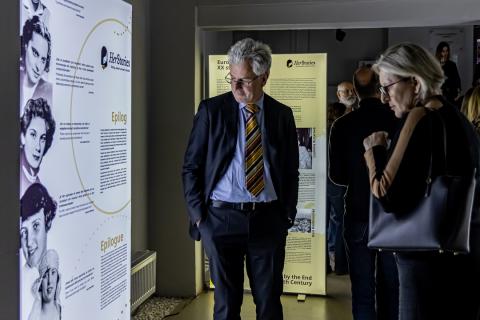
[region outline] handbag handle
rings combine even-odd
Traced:
[[[424,197],[428,197],[430,195],[432,179],[433,156],[433,132],[432,119],[430,116],[429,120],[430,138],[430,157],[428,173],[427,179],[426,181],[427,185]],[[432,113],[436,115],[439,119],[442,126],[443,140],[443,146],[444,168],[444,172],[447,173],[447,140],[446,136],[447,136],[445,125],[443,118],[434,110],[429,109],[424,107],[428,113]]]

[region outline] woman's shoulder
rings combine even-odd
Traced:
[[[448,71],[452,71],[457,68],[457,66],[455,62],[451,60],[447,60],[443,66],[444,72],[445,70]]]
[[[422,107],[416,107],[411,110],[408,114],[404,124],[402,130],[412,128],[412,129],[416,127],[419,122],[426,116],[427,116],[429,112],[428,111],[425,107],[421,106]]]

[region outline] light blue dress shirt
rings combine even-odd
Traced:
[[[265,187],[263,191],[256,197],[249,193],[246,187],[245,178],[245,125],[247,114],[244,103],[239,103],[238,133],[236,146],[234,156],[224,176],[219,181],[215,187],[210,198],[213,200],[218,200],[236,203],[247,202],[268,202],[276,200],[277,196],[273,186],[272,180],[270,175],[269,164],[265,156],[265,150],[263,159],[264,163],[264,175]],[[262,145],[266,146],[266,137],[264,119],[264,107],[263,109],[264,96],[262,95],[261,99],[255,103],[259,108],[256,117],[261,129],[262,135]]]

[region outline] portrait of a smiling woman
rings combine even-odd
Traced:
[[[49,249],[43,257],[38,267],[39,277],[32,286],[32,293],[35,297],[35,301],[32,307],[28,320],[61,320],[60,290],[61,286],[61,279],[59,271],[59,256],[55,250]]]
[[[35,99],[41,97],[45,99],[51,106],[52,98],[52,85],[47,79],[46,75],[49,71],[51,55],[51,37],[47,27],[37,16],[34,16],[26,21],[23,27],[23,32],[21,40],[20,81],[20,115],[28,99]]]
[[[31,287],[38,278],[44,256],[47,251],[47,235],[51,227],[56,214],[57,205],[43,185],[39,183],[33,183],[25,192],[20,201],[21,214],[20,227],[20,275],[21,291],[22,319],[28,319],[28,314],[32,307],[35,297],[32,293]]]

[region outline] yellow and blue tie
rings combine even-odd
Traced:
[[[253,104],[246,104],[247,117],[245,130],[246,134],[245,155],[246,188],[251,194],[256,197],[263,191],[265,186],[263,176],[264,171],[263,156],[263,151],[260,128],[257,121],[255,114],[259,110],[257,105]]]

